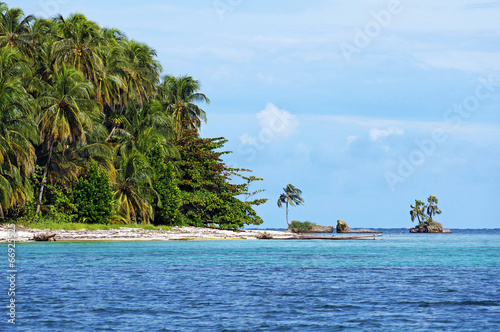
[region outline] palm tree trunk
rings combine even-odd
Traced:
[[[290,226],[288,219],[288,201],[286,204],[286,221],[288,226]]]
[[[109,135],[106,139],[105,142],[108,142],[111,138],[113,134],[117,127],[118,126],[113,126],[113,127]]]
[[[36,210],[36,214],[38,214],[40,211],[41,204],[43,196],[44,188],[45,184],[47,180],[48,169],[50,164],[53,150],[53,144],[52,142],[50,143],[49,154],[48,159],[46,164],[42,180],[41,185],[39,197]]]
[[[2,220],[6,220],[5,219],[3,208],[3,207],[0,202],[0,216]]]

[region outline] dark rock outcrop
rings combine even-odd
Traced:
[[[452,232],[448,229],[444,229],[441,223],[435,222],[421,222],[420,224],[415,227],[410,229],[410,233],[450,233]]]
[[[352,232],[352,231],[346,223],[346,222],[341,220],[337,220],[337,224],[336,229],[337,233],[348,233]]]
[[[382,233],[373,230],[367,229],[356,229],[354,230],[349,228],[345,221],[339,220],[338,219],[336,229],[337,233]]]

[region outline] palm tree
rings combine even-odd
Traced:
[[[143,154],[147,154],[150,149],[157,145],[161,146],[162,152],[172,157],[178,157],[178,152],[169,139],[173,136],[171,120],[163,111],[161,104],[155,100],[146,104],[142,107],[136,104],[127,108],[123,123],[123,128],[115,130],[113,137],[117,144],[116,146],[120,154],[125,154],[133,150],[141,152]]]
[[[195,80],[189,76],[184,76],[176,77],[167,75],[164,78],[159,90],[159,99],[163,102],[168,114],[172,116],[175,123],[175,130],[179,138],[181,136],[183,129],[194,129],[199,130],[201,126],[201,121],[206,122],[206,113],[194,102],[204,102],[209,105],[210,101],[203,93],[196,92],[200,89],[199,81]]]
[[[56,19],[61,40],[57,41],[54,45],[53,51],[58,63],[70,65],[79,70],[85,75],[85,78],[97,85],[98,81],[98,74],[102,69],[103,62],[101,54],[104,40],[102,30],[95,22],[90,21],[82,14],[74,13],[67,20],[60,14]]]
[[[288,226],[290,225],[288,219],[288,205],[294,206],[299,205],[303,205],[304,201],[300,195],[302,194],[302,191],[291,184],[288,184],[285,188],[283,188],[284,192],[280,196],[277,202],[277,205],[281,208],[283,203],[287,204],[286,205],[286,221]]]
[[[437,207],[438,201],[438,200],[435,196],[431,195],[430,195],[427,201],[428,201],[427,209],[427,213],[429,217],[429,221],[432,222],[433,220],[433,215],[437,214],[441,214],[441,210]]]
[[[124,92],[125,97],[122,99],[127,99],[133,101],[137,101],[141,106],[157,94],[157,85],[159,82],[159,77],[161,70],[161,66],[157,60],[155,60],[156,52],[147,45],[133,41],[135,40],[127,41],[126,40],[119,43],[122,52],[122,60],[119,65],[124,79],[127,83],[127,88]]]
[[[133,151],[120,158],[116,180],[114,187],[114,199],[117,212],[123,215],[125,221],[130,224],[133,218],[135,224],[139,218],[145,223],[149,223],[153,216],[153,207],[151,203],[157,195],[152,186],[152,180],[154,177],[154,172],[150,166],[146,157],[138,151]]]
[[[412,222],[413,222],[416,217],[420,224],[427,216],[425,213],[425,203],[419,200],[415,200],[415,206],[411,205],[410,206],[411,209],[410,212]]]
[[[41,108],[41,113],[39,117],[39,126],[41,142],[46,144],[48,155],[46,158],[45,167],[40,190],[36,213],[40,212],[40,207],[43,196],[44,187],[47,180],[47,175],[49,171],[54,148],[60,146],[61,150],[65,150],[68,143],[76,147],[77,142],[84,143],[86,139],[85,128],[91,128],[93,124],[92,117],[92,113],[96,111],[97,107],[95,103],[91,98],[93,91],[93,87],[91,83],[85,80],[83,74],[79,71],[75,69],[68,69],[64,64],[60,71],[55,73],[54,84],[42,96],[38,98],[38,102]]]
[[[28,179],[35,166],[35,152],[33,144],[37,142],[37,128],[32,117],[32,110],[36,107],[33,99],[24,89],[21,83],[21,77],[25,76],[27,68],[17,52],[8,47],[0,50],[0,215],[3,219],[5,210],[16,204],[22,205],[31,198],[32,192]]]
[[[19,50],[24,54],[28,56],[32,54],[34,50],[33,47],[32,38],[30,32],[30,25],[35,19],[33,15],[29,15],[25,17],[23,11],[18,8],[11,8],[13,9],[3,8],[0,23],[0,47],[5,47],[9,45],[11,47]]]

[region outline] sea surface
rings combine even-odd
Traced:
[[[3,277],[0,286],[1,316],[0,331],[35,331],[500,331],[500,230],[452,230],[454,234],[409,234],[407,230],[384,230],[384,237],[374,240],[351,241],[303,240],[234,240],[208,241],[120,242],[61,242],[16,244],[15,327],[8,323],[9,280]],[[8,276],[7,244],[1,244],[3,271]]]

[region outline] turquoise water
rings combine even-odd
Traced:
[[[207,241],[35,243],[18,244],[16,248],[17,277],[16,282],[16,330],[27,331],[327,331],[500,331],[500,230],[480,231],[456,231],[452,234],[401,234],[393,229],[385,234],[394,236],[378,240],[354,241],[334,241],[314,240],[308,241],[265,240]],[[8,283],[3,279],[0,299],[5,305],[0,330],[8,330],[13,327],[7,323]],[[6,245],[2,244],[4,256],[5,274],[8,269]]]

